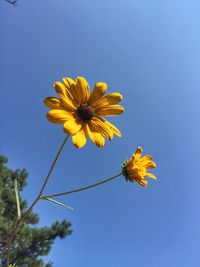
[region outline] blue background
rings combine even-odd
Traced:
[[[200,219],[199,138],[200,134],[199,119],[200,82],[199,78],[200,64],[200,2],[193,0],[127,0],[75,1],[56,0],[43,1],[35,0],[29,1],[19,0],[19,5],[15,7],[2,0],[0,4],[0,26],[1,32],[0,53],[1,93],[0,102],[1,124],[1,154],[8,157],[10,168],[26,168],[29,172],[29,181],[23,195],[31,203],[37,194],[54,156],[65,136],[62,130],[62,126],[49,123],[45,116],[47,109],[43,104],[43,99],[47,96],[55,95],[52,83],[64,77],[85,76],[91,87],[99,80],[108,83],[108,92],[117,91],[124,95],[123,103],[126,111],[123,115],[109,119],[122,131],[123,138],[115,137],[112,142],[107,141],[104,149],[99,149],[89,141],[83,149],[76,149],[71,142],[67,143],[45,191],[46,194],[55,193],[96,182],[119,172],[122,162],[129,157],[140,144],[144,149],[144,154],[152,154],[157,164],[154,174],[158,177],[157,181],[150,181],[148,187],[144,188],[136,184],[126,183],[122,177],[96,188],[57,199],[75,208],[73,212],[49,202],[41,201],[35,209],[41,216],[40,225],[46,225],[57,219],[66,219],[72,222],[73,234],[64,240],[57,240],[50,254],[45,259],[51,259],[56,267],[70,266],[75,267],[133,267],[200,267]]]

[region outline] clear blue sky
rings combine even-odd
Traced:
[[[72,224],[73,234],[64,240],[57,240],[52,251],[46,259],[51,259],[56,267],[68,266],[73,267],[196,267],[200,267],[200,211],[199,146],[200,82],[199,78],[200,66],[200,2],[193,0],[100,0],[77,0],[73,1],[57,0],[42,1],[36,0],[29,1],[19,0],[19,6],[15,7],[1,0],[0,5],[0,23],[1,35],[0,50],[1,96],[0,100],[1,122],[1,153],[9,158],[9,166],[13,168],[26,168],[29,172],[29,183],[23,195],[31,203],[39,189],[57,150],[65,137],[61,125],[50,124],[45,117],[47,109],[43,104],[43,99],[47,96],[55,95],[52,83],[64,76],[75,78],[79,75],[85,76],[92,87],[96,81],[105,81],[108,85],[108,92],[118,91],[124,95],[123,104],[126,110],[124,114],[110,120],[123,132],[123,138],[115,138],[101,150],[90,142],[82,149],[76,149],[68,142],[47,186],[45,193],[55,193],[95,182],[118,173],[123,160],[129,158],[138,145],[143,146],[145,154],[152,154],[158,166],[154,172],[159,180],[150,182],[148,187],[144,188],[136,184],[126,183],[122,177],[106,185],[91,190],[57,199],[75,208],[74,213],[51,203],[41,202],[35,209],[41,216],[40,225],[46,225],[57,219],[68,219]]]

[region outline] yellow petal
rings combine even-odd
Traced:
[[[77,133],[80,129],[82,126],[82,124],[80,120],[78,119],[74,119],[74,118],[70,120],[65,122],[63,126],[64,132],[69,134],[73,134],[72,135]]]
[[[96,115],[99,116],[110,116],[119,115],[123,113],[124,112],[124,108],[122,106],[118,105],[112,105],[108,106],[95,108],[95,110],[94,110]]]
[[[102,133],[100,134],[102,135],[110,140],[114,139],[113,138],[113,133],[109,126],[102,121],[95,117],[93,117],[91,121],[90,122],[90,123],[96,132]]]
[[[70,89],[71,84],[75,84],[75,81],[73,79],[66,77],[62,79],[66,88],[69,89]]]
[[[142,147],[138,147],[135,153],[135,155],[134,159],[137,160],[141,157],[142,153],[143,152]]]
[[[88,104],[92,106],[96,104],[94,103],[99,100],[105,93],[107,90],[107,84],[105,83],[100,82],[96,83],[94,88],[89,98],[88,103]]]
[[[93,143],[94,143],[99,147],[103,147],[105,143],[105,140],[103,136],[99,133],[95,131],[90,123],[86,124],[86,126],[87,132],[89,136]]]
[[[148,162],[152,160],[152,156],[148,155],[144,156],[139,160],[142,162]]]
[[[73,97],[73,98],[78,105],[82,104],[81,103],[81,96],[77,88],[77,85],[75,84],[71,84],[70,91]]]
[[[78,94],[80,95],[80,99],[82,105],[83,104],[87,103],[90,93],[89,85],[88,84],[85,78],[83,77],[77,77],[76,84],[76,88],[77,86]]]
[[[140,179],[142,180],[137,181],[140,185],[145,186],[149,185],[148,184],[148,182],[144,179]]]
[[[64,108],[61,103],[60,99],[55,97],[48,97],[44,99],[44,104],[51,109],[64,109]]]
[[[65,86],[65,85],[60,82],[55,82],[54,85],[54,87],[58,95],[60,96],[62,104],[63,105],[68,109],[71,110],[76,110],[76,107],[72,101],[72,97],[69,97],[69,95]]]
[[[71,97],[72,101],[76,107],[78,106],[77,95],[74,95],[74,89],[71,87],[76,86],[76,82],[72,79],[67,77],[62,79],[64,80],[63,81],[66,88],[69,93],[69,94]]]
[[[50,110],[47,114],[47,119],[51,122],[59,124],[61,124],[67,121],[68,120],[74,119],[73,118],[73,117],[72,113],[70,113],[64,110],[57,109],[54,109]]]
[[[83,128],[76,133],[77,134],[72,135],[72,141],[74,145],[78,148],[79,148],[83,147],[86,143],[86,134]]]
[[[116,127],[111,123],[104,119],[100,117],[98,117],[99,119],[108,125],[113,132],[113,133],[119,137],[121,137],[122,136],[120,131],[119,131],[117,127]]]
[[[156,163],[152,161],[150,161],[145,165],[146,169],[156,168],[154,167],[156,167]]]
[[[156,176],[150,173],[147,173],[146,172],[145,177],[149,177],[153,179],[157,179]]]
[[[111,93],[101,98],[95,103],[95,107],[101,107],[99,106],[104,107],[110,105],[114,105],[121,101],[123,97],[122,96],[122,95],[116,92],[112,93]]]

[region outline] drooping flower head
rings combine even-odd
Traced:
[[[124,108],[116,104],[122,100],[122,95],[116,92],[105,95],[107,88],[107,84],[102,82],[96,83],[91,94],[90,92],[90,88],[85,78],[81,77],[77,77],[76,82],[70,78],[63,78],[63,83],[59,82],[55,82],[54,87],[59,97],[47,97],[44,101],[45,105],[51,109],[47,114],[47,117],[50,122],[59,124],[63,124],[64,132],[72,135],[72,143],[78,148],[83,147],[86,143],[87,134],[98,147],[103,147],[105,142],[105,138],[112,140],[114,134],[120,137],[121,135],[120,131],[112,124],[103,118],[101,116],[110,116],[119,115],[124,112]]]
[[[147,172],[148,169],[151,169],[156,167],[156,163],[153,161],[152,160],[152,156],[147,155],[142,157],[141,158],[142,152],[142,147],[138,147],[136,151],[132,156],[132,158],[127,161],[125,161],[122,167],[123,173],[127,181],[136,182],[143,186],[145,186],[149,183],[146,180],[147,177],[149,177],[153,179],[157,179],[156,178],[153,174]]]

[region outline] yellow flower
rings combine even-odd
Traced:
[[[116,92],[104,95],[107,89],[107,84],[102,82],[96,83],[91,94],[90,92],[90,88],[85,78],[81,77],[77,77],[76,82],[70,78],[63,78],[63,83],[59,82],[54,82],[54,87],[59,97],[47,97],[44,101],[45,105],[51,109],[47,114],[47,117],[50,122],[59,124],[63,124],[64,132],[72,135],[72,143],[78,148],[83,147],[86,143],[87,134],[98,147],[103,147],[105,142],[105,138],[112,140],[114,134],[120,137],[121,135],[120,131],[112,124],[100,116],[110,116],[119,115],[124,112],[124,108],[116,104],[122,100],[122,95]]]
[[[149,183],[146,181],[146,177],[149,177],[153,179],[157,179],[156,178],[153,174],[147,172],[148,169],[154,168],[156,167],[156,163],[152,161],[152,156],[147,155],[143,157],[141,157],[142,153],[142,147],[138,147],[136,151],[132,156],[132,158],[125,162],[124,163],[122,167],[123,173],[127,181],[136,182],[143,186],[145,186]]]

